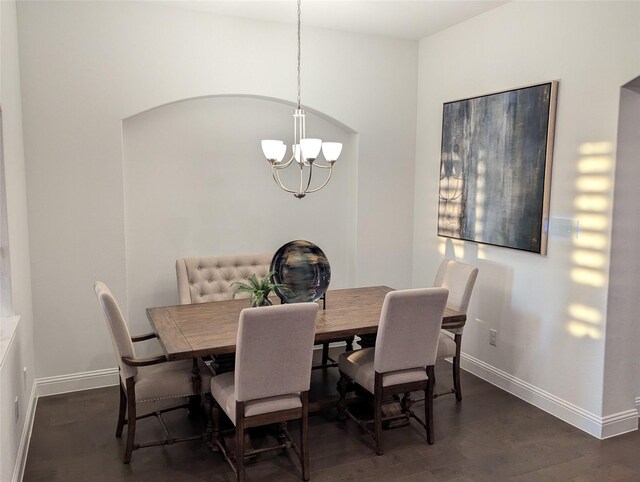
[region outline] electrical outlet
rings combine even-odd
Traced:
[[[15,408],[15,417],[16,423],[19,419],[19,414],[20,416],[19,409],[19,399],[16,395],[14,404]]]
[[[491,329],[489,331],[489,344],[493,346],[497,346],[497,330]]]

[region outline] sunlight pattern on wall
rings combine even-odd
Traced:
[[[577,165],[577,177],[575,182],[576,194],[574,205],[576,216],[579,221],[580,230],[573,239],[574,249],[571,256],[572,265],[571,272],[572,281],[586,290],[603,287],[607,281],[605,273],[607,268],[606,250],[609,242],[607,234],[610,224],[608,213],[610,209],[610,192],[612,187],[611,174],[613,162],[612,153],[613,145],[609,142],[582,143],[579,150],[580,156]],[[569,321],[568,330],[573,336],[597,339],[602,338],[603,315],[599,309],[584,303],[574,303],[568,306]]]

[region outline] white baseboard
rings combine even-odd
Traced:
[[[37,398],[35,395],[36,389],[36,385],[34,381],[31,390],[22,433],[20,440],[13,474],[12,478],[12,482],[20,482],[22,481],[26,464],[28,449],[32,431],[37,402]]]
[[[638,429],[638,409],[634,408],[626,411],[604,417],[600,417],[573,404],[490,365],[472,356],[462,353],[461,360],[461,367],[478,377],[553,415],[558,418],[600,439],[612,437]],[[636,407],[640,401],[640,397],[637,398]]]
[[[89,389],[99,388],[118,384],[118,368],[105,369],[51,377],[40,378],[35,381],[36,389],[36,397],[40,397]]]
[[[638,418],[639,414],[638,409],[634,408],[629,410],[608,416],[602,418],[600,439],[604,439],[614,437],[626,433],[638,430]]]

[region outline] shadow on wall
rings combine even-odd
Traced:
[[[499,343],[502,352],[511,352],[516,349],[511,342],[513,331],[525,327],[530,338],[541,336],[540,324],[539,319],[536,315],[520,311],[514,306],[512,291],[514,283],[514,273],[513,268],[503,263],[498,263],[487,259],[486,245],[447,238],[449,239],[440,239],[439,250],[443,257],[449,259],[455,259],[474,265],[479,269],[478,280],[475,286],[469,309],[470,314],[474,323],[466,325],[473,330],[480,329],[479,336],[467,338],[466,343],[477,343],[474,348],[466,351],[477,354],[485,352],[489,329],[495,329],[499,335]],[[535,361],[521,356],[515,363],[519,365],[533,365]]]

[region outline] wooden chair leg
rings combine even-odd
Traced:
[[[121,381],[119,385],[120,389],[119,413],[116,432],[116,437],[121,437],[125,423],[126,417],[127,404],[127,400],[126,393],[123,387]]]
[[[301,452],[301,461],[303,480],[308,482],[310,479],[309,459],[308,436],[308,392],[302,392],[302,409],[301,432],[300,438]]]
[[[132,377],[126,380],[127,388],[127,439],[125,452],[123,462],[125,464],[129,464],[131,460],[133,449],[134,451],[134,445],[136,426],[136,408],[135,395],[134,378]]]
[[[207,422],[206,431],[206,441],[209,445],[212,441],[212,437],[214,432],[214,407],[213,409],[214,402],[213,398],[210,393],[206,393],[204,397],[204,406],[205,414]]]
[[[435,381],[433,376],[435,371],[433,366],[427,367],[428,381],[427,387],[425,391],[425,420],[427,441],[430,445],[434,443],[434,430],[433,411],[434,389]]]
[[[374,390],[374,433],[376,449],[376,455],[383,455],[382,436],[382,404],[383,396],[382,391],[383,387],[382,380],[382,375],[377,372],[375,373]]]
[[[324,342],[323,344],[322,342],[322,366],[326,366],[328,364],[329,356],[329,344],[328,342]]]
[[[279,444],[281,445],[286,443],[287,439],[287,422],[285,421],[283,422],[279,422],[278,425],[278,430],[277,439]],[[286,447],[284,450],[286,451]]]
[[[453,359],[453,379],[455,395],[457,401],[461,401],[462,399],[460,379],[460,364],[461,346],[461,342],[462,334],[456,334],[454,339],[456,346],[456,355]]]
[[[244,482],[245,478],[244,467],[244,450],[245,446],[244,427],[244,402],[236,402],[236,478],[237,482]]]
[[[212,430],[212,436],[216,438],[220,436],[220,418],[221,408],[216,400],[212,396],[211,401],[212,408],[211,412]]]

